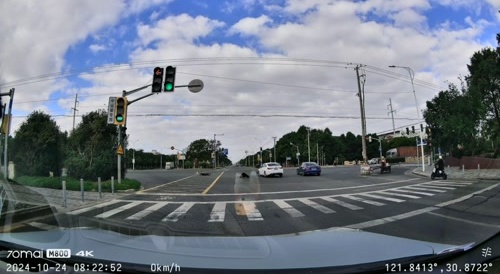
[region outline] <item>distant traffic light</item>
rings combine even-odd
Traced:
[[[414,126],[410,127],[412,128],[412,133],[415,133],[415,127]]]
[[[422,132],[424,132],[424,128],[422,124],[420,124],[421,133]]]
[[[155,93],[160,93],[162,89],[163,77],[163,72],[164,72],[163,68],[157,67],[154,70],[153,75],[152,92]]]
[[[406,134],[409,135],[409,128],[407,126],[406,130]]]
[[[126,97],[117,97],[115,107],[115,115],[114,124],[119,126],[123,126],[126,124],[127,106],[127,101]]]
[[[167,92],[173,92],[175,88],[175,84],[176,68],[171,66],[167,66],[165,70],[165,76],[164,91]]]

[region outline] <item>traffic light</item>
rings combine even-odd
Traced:
[[[406,130],[406,134],[409,135],[409,128],[407,126]]]
[[[424,129],[422,124],[420,124],[421,133],[422,132],[424,132]]]
[[[122,126],[126,124],[127,106],[127,98],[125,97],[117,97],[115,107],[115,114],[114,125]]]
[[[163,76],[163,72],[164,72],[163,68],[157,67],[154,70],[153,76],[152,91],[154,93],[160,93],[162,89]]]
[[[167,66],[165,70],[165,76],[164,91],[167,92],[173,92],[175,88],[175,80],[176,68],[171,66]]]
[[[372,140],[372,136],[369,136],[368,139],[368,140],[371,144]]]
[[[412,131],[413,135],[415,132],[415,128],[416,127],[412,126]]]

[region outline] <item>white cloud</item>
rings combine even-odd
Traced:
[[[166,19],[160,20],[153,26],[147,25],[140,25],[137,27],[137,31],[140,41],[143,46],[147,46],[154,41],[172,42],[179,41],[186,41],[192,43],[194,39],[205,36],[218,27],[224,26],[224,23],[216,20],[211,20],[202,16],[192,17],[186,14],[182,14],[174,17],[167,17]]]
[[[107,47],[104,45],[93,44],[89,46],[90,51],[92,51],[92,53],[97,53],[101,51],[107,50]]]
[[[229,34],[238,33],[244,35],[256,35],[260,33],[263,26],[268,23],[273,21],[269,17],[265,15],[261,15],[260,17],[256,18],[246,18],[242,19],[232,26],[229,30]]]
[[[393,129],[386,109],[390,98],[398,118],[415,118],[415,102],[407,72],[401,69],[389,69],[388,65],[409,66],[416,72],[415,79],[432,83],[435,89],[416,84],[415,88],[420,109],[436,94],[438,86],[445,86],[444,81],[455,81],[458,76],[466,73],[466,66],[472,53],[482,48],[477,38],[491,22],[467,20],[467,28],[450,28],[443,24],[431,30],[426,24],[425,12],[432,7],[428,1],[391,1],[373,0],[362,2],[317,0],[313,1],[290,1],[281,9],[295,20],[282,23],[273,16],[279,11],[276,5],[265,7],[271,14],[243,17],[228,25],[224,19],[190,14],[176,14],[166,17],[153,11],[149,20],[158,17],[157,22],[126,26],[137,30],[137,39],[128,57],[131,64],[104,65],[90,74],[80,75],[90,86],[80,87],[71,79],[61,82],[66,97],[58,101],[59,113],[70,114],[75,92],[79,94],[78,115],[107,106],[108,96],[120,96],[122,90],[131,90],[150,83],[154,66],[173,65],[177,67],[177,85],[183,85],[195,78],[203,79],[205,86],[204,91],[196,94],[188,92],[186,88],[178,88],[174,93],[154,95],[130,105],[127,127],[134,146],[148,150],[157,149],[167,154],[171,145],[183,148],[196,139],[213,139],[213,134],[224,133],[218,139],[229,149],[231,159],[236,160],[244,156],[244,150],[255,152],[260,146],[271,147],[273,135],[279,137],[304,125],[322,129],[328,127],[336,135],[351,131],[358,134],[360,130],[358,97],[355,71],[349,62],[371,65],[360,72],[366,74],[367,116],[385,119],[369,119],[367,123],[369,133]],[[65,65],[64,54],[70,46],[90,36],[96,36],[100,29],[119,24],[120,12],[138,13],[150,7],[147,3],[104,1],[109,8],[104,13],[102,5],[79,7],[81,13],[65,13],[36,2],[14,2],[0,5],[2,12],[9,8],[12,14],[28,8],[25,4],[36,5],[36,11],[29,9],[30,18],[51,17],[53,21],[44,26],[36,20],[0,26],[1,34],[15,28],[10,37],[16,41],[15,46],[3,44],[0,48],[0,56],[5,60],[2,77],[9,81],[20,78],[17,73],[30,64],[25,74],[31,76],[60,70]],[[30,86],[47,92],[31,93],[26,88],[21,92],[23,101],[47,98],[54,89],[54,83],[45,83]],[[249,36],[272,53],[260,51],[237,40]],[[88,49],[95,51],[105,49],[109,38],[104,35]],[[66,131],[72,127],[72,115],[56,119]],[[416,122],[415,120],[396,120],[396,127]],[[298,116],[290,118],[256,116],[260,114]],[[132,100],[151,91],[147,89],[128,97]],[[249,1],[244,3],[248,10],[261,2]],[[76,10],[72,5],[85,5],[71,2],[64,4],[66,9]],[[373,14],[387,20],[365,20]],[[327,116],[332,118],[306,118],[299,115]],[[131,43],[113,36],[115,43]],[[39,44],[32,46],[31,37],[38,39]],[[72,21],[63,27],[56,27],[67,20]],[[25,109],[41,103],[26,104]],[[339,119],[334,117],[355,117],[347,119]],[[36,35],[43,28],[43,35]],[[55,40],[41,37],[56,37]],[[118,12],[109,14],[110,9]],[[187,114],[194,116],[177,116]]]

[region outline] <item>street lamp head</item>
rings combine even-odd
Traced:
[[[394,65],[389,65],[388,67],[393,68],[397,67]]]

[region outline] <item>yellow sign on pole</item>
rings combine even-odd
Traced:
[[[125,154],[124,153],[122,145],[119,145],[117,149],[117,154],[121,155]]]
[[[11,115],[5,114],[2,120],[1,131],[1,133],[5,135],[5,133],[6,135],[9,127],[9,126],[11,118]]]

